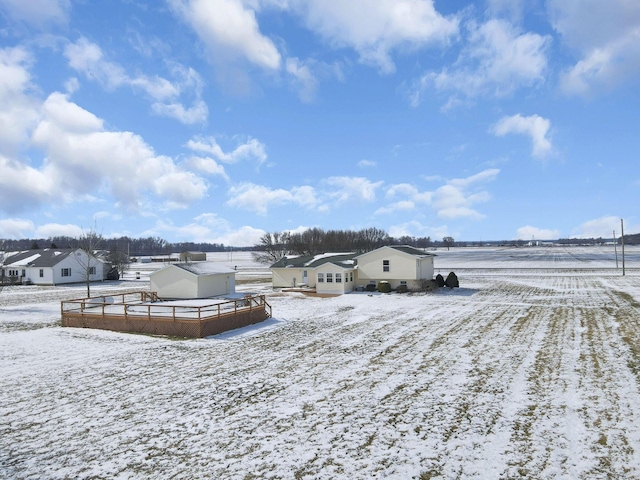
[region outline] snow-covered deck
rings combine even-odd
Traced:
[[[172,301],[157,301],[157,297],[151,292],[138,292],[71,300],[61,302],[62,326],[94,328],[117,331],[166,335],[198,338],[257,323],[271,317],[271,307],[266,301],[264,295],[253,296],[249,295],[235,299],[207,299]]]

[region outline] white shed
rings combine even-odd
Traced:
[[[160,298],[166,299],[171,298],[184,299],[205,298],[235,293],[235,270],[210,262],[200,262],[196,263],[178,263],[167,266],[150,274],[150,290],[156,292]]]

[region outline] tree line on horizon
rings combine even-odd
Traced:
[[[453,246],[455,242],[452,237],[446,237],[441,241],[432,241],[430,237],[421,237],[403,236],[396,238],[392,237],[384,230],[372,227],[359,230],[324,230],[320,228],[313,228],[300,232],[293,233],[288,231],[267,233],[263,234],[253,253],[254,260],[261,263],[270,264],[274,263],[288,255],[307,255],[311,256],[329,252],[334,253],[364,253],[383,246],[394,245],[407,245],[419,248],[428,248],[436,246]]]
[[[114,238],[105,238],[91,230],[89,232],[100,236],[99,249],[110,251],[115,250],[124,252],[132,257],[169,254],[177,252],[192,251],[203,251],[212,252],[234,250],[235,252],[244,248],[228,247],[223,244],[200,242],[181,242],[171,243],[159,237],[153,237],[133,238],[126,236]],[[56,236],[47,238],[25,239],[0,239],[0,251],[19,251],[50,248],[76,248],[85,234],[78,238],[67,236]],[[250,250],[255,247],[247,247],[246,250]]]
[[[223,244],[203,242],[169,242],[159,237],[150,237],[134,238],[126,236],[114,238],[104,238],[100,235],[100,248],[109,251],[118,251],[134,257],[140,256],[161,255],[187,251],[219,252],[230,251],[253,251],[260,253],[276,247],[287,254],[314,255],[319,253],[347,251],[360,252],[369,251],[384,245],[408,245],[421,248],[459,246],[459,247],[488,245],[505,246],[522,246],[528,244],[526,240],[496,241],[456,241],[451,237],[445,237],[441,240],[433,240],[429,237],[403,236],[396,238],[389,236],[383,229],[369,228],[357,231],[347,230],[325,230],[318,228],[312,228],[300,233],[281,232],[265,233],[256,245],[245,247],[227,246]],[[78,246],[80,239],[68,236],[55,236],[46,238],[0,239],[0,251],[20,251],[44,248],[73,248]],[[562,245],[604,245],[613,239],[599,238],[561,238],[555,242]],[[625,234],[623,242],[627,245],[640,245],[640,233],[637,234]],[[623,239],[617,238],[617,244],[621,243]]]

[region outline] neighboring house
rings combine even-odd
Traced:
[[[199,262],[197,263],[175,263],[151,273],[150,278],[150,289],[163,299],[188,299],[205,298],[235,293],[235,271],[211,262]]]
[[[392,289],[396,289],[400,285],[406,285],[409,290],[419,290],[423,280],[432,280],[434,273],[434,255],[410,246],[392,245],[394,246],[384,246],[372,251],[359,255],[356,259],[358,263],[358,282],[359,286],[371,283],[376,284],[380,281],[388,281]]]
[[[182,262],[202,261],[206,261],[206,254],[205,252],[193,251],[185,251],[187,252],[182,252],[179,257]]]
[[[303,287],[315,288],[317,293],[339,294],[351,292],[359,287],[364,288],[369,284],[377,285],[379,281],[388,281],[393,289],[405,284],[409,290],[419,290],[423,280],[432,280],[434,272],[433,255],[413,247],[395,245],[382,247],[363,254],[325,254],[314,256],[297,256],[285,257],[271,266],[272,276],[272,284],[274,288]]]
[[[15,282],[24,283],[30,283],[38,285],[54,285],[72,283],[86,282],[86,275],[89,271],[89,281],[102,281],[104,277],[104,264],[101,260],[89,255],[81,249],[38,249],[6,254],[1,268],[0,275],[5,280],[10,279]]]

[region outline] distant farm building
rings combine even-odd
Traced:
[[[164,299],[193,299],[213,297],[235,293],[235,271],[211,262],[199,262],[197,263],[176,263],[169,265],[150,274],[150,290],[157,293],[158,297]]]
[[[207,260],[205,252],[195,251],[187,251],[180,253],[179,257],[181,262],[206,261]]]

